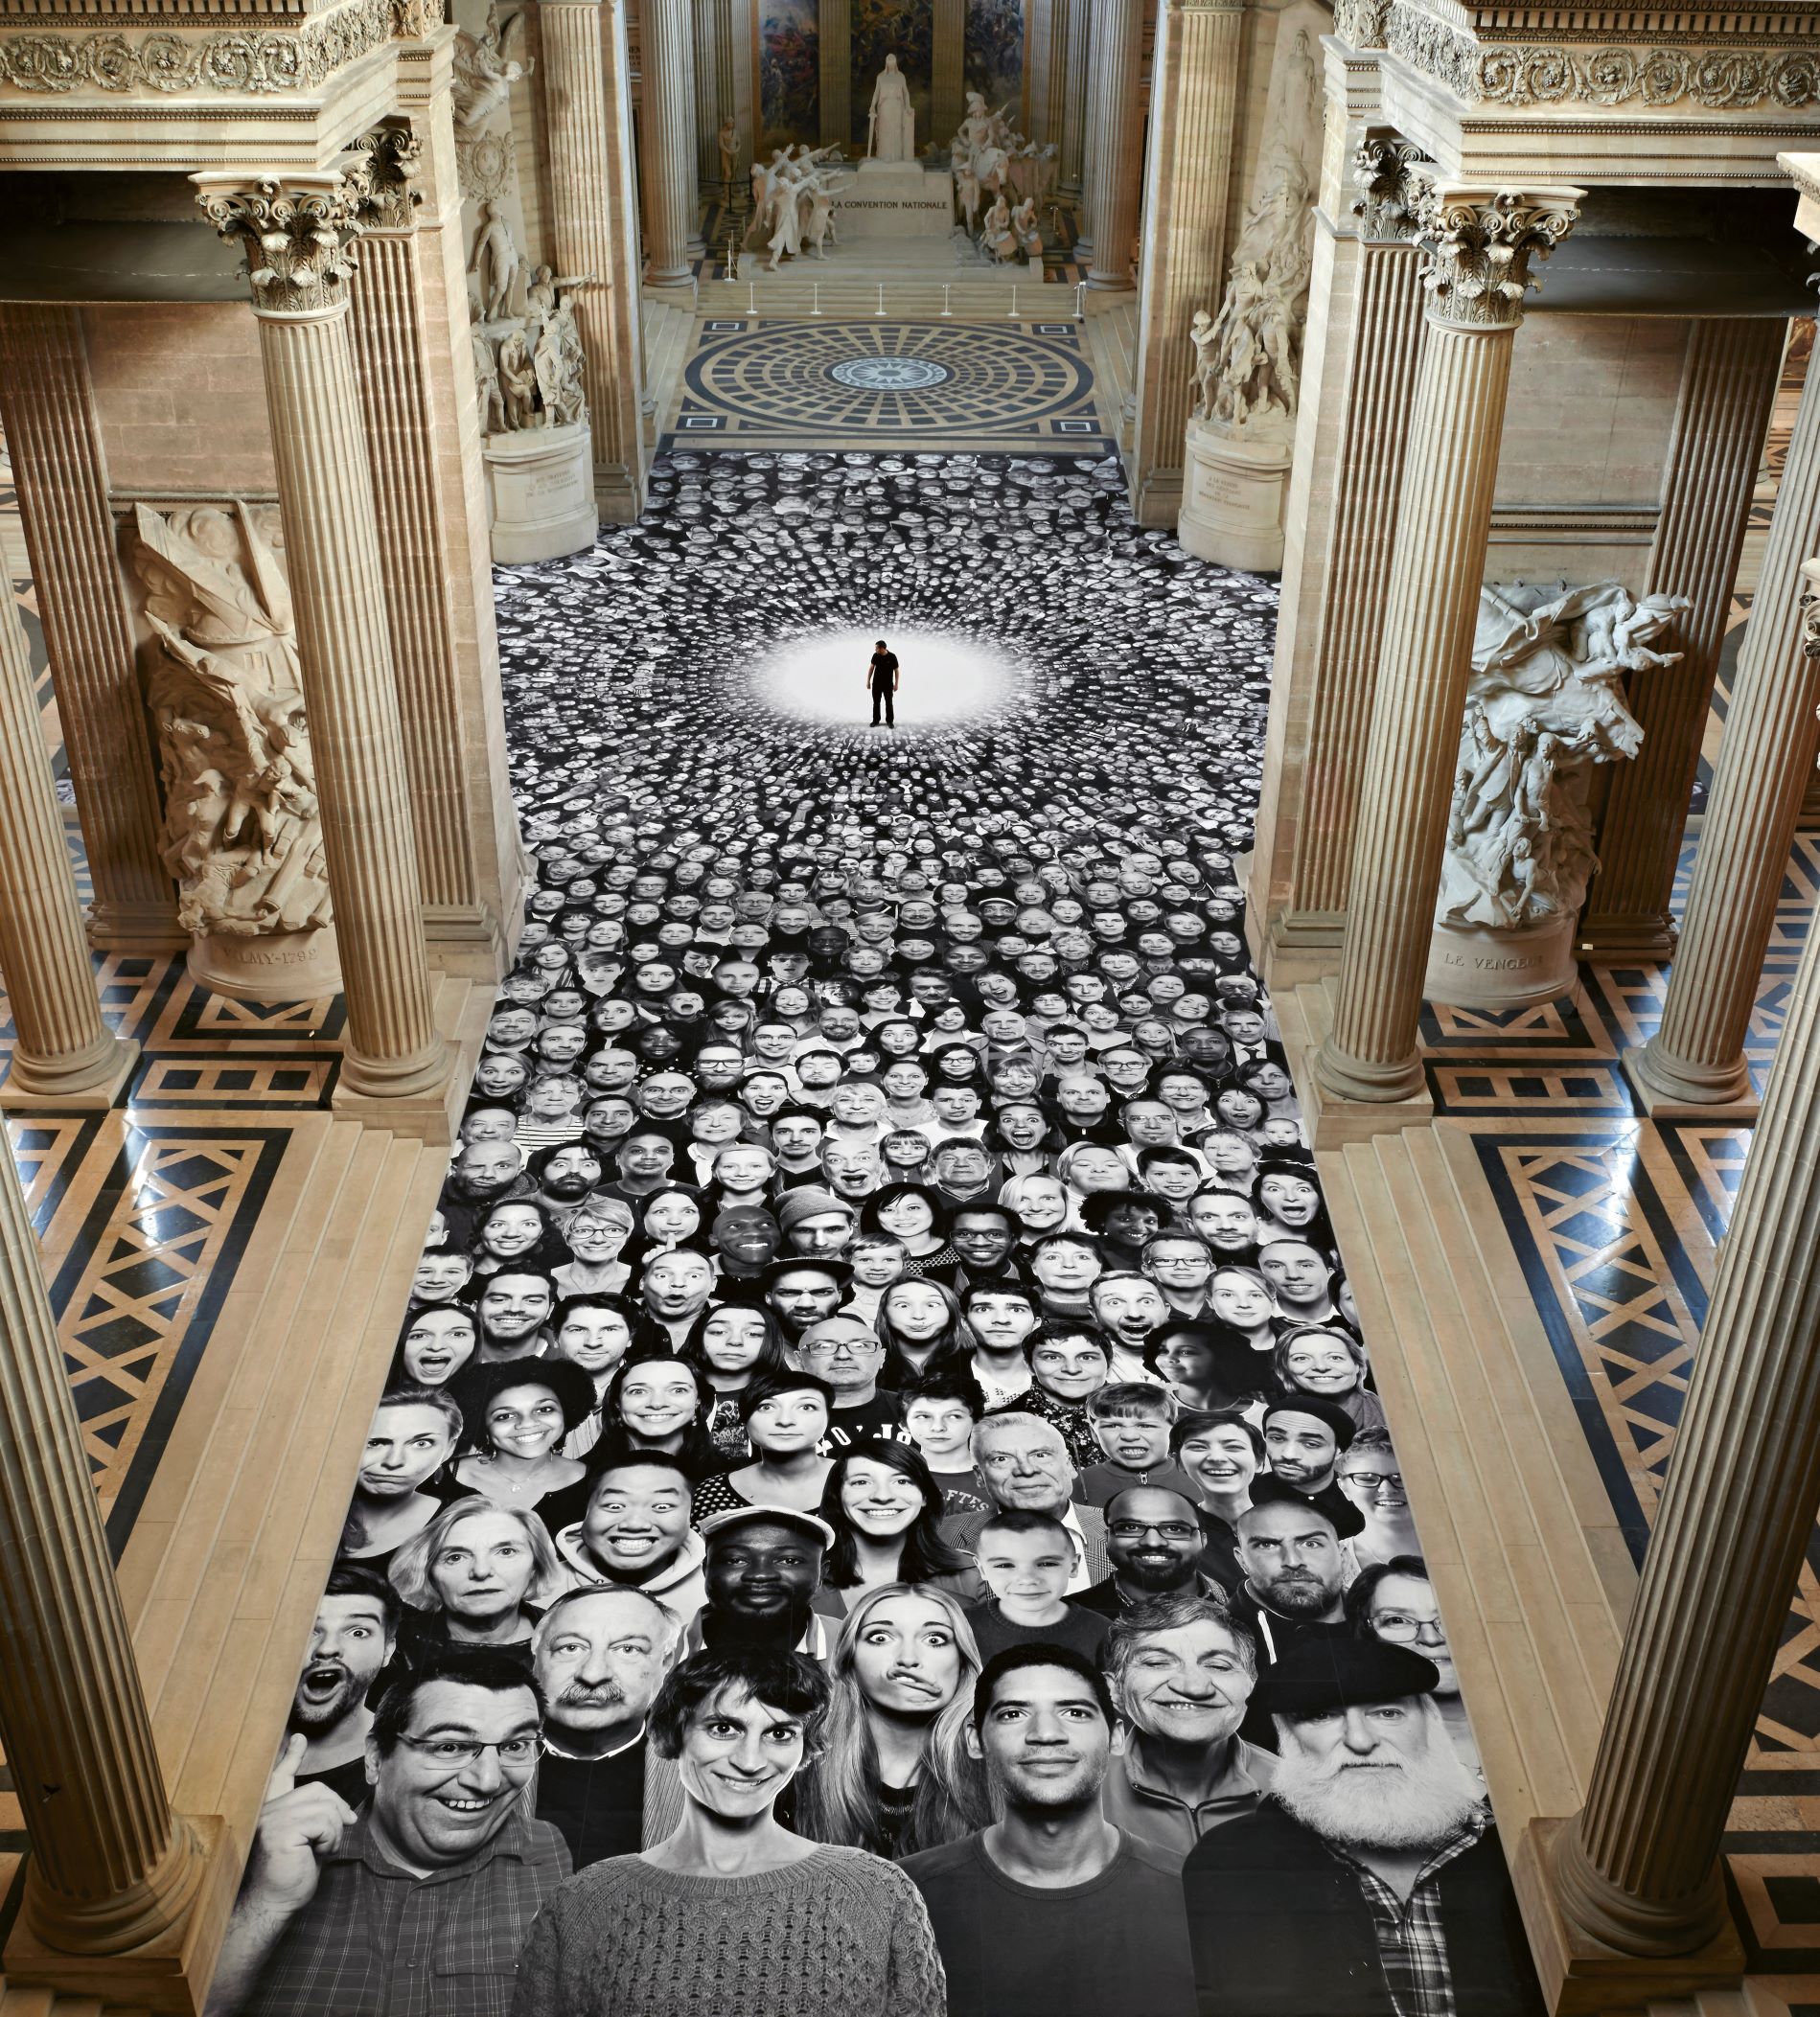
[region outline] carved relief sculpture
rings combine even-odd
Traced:
[[[1515,583],[1483,587],[1437,913],[1441,924],[1522,931],[1578,916],[1597,863],[1586,803],[1594,766],[1635,757],[1644,733],[1625,702],[1624,676],[1676,663],[1681,653],[1657,652],[1651,645],[1690,600],[1666,593],[1634,598],[1619,583],[1609,580],[1579,587]]]
[[[477,38],[464,31],[457,34],[452,83],[458,177],[463,195],[472,201],[495,201],[510,194],[517,177],[509,111],[510,87],[530,73],[531,65],[518,57],[523,35],[523,13],[515,12],[501,21],[496,5],[490,7],[483,34]]]
[[[159,739],[166,806],[162,854],[179,887],[179,922],[195,936],[248,937],[311,930],[331,921],[330,898],[288,584],[276,551],[280,537],[276,510],[235,503],[227,510],[205,506],[165,514],[138,505],[132,562],[144,590],[143,613],[155,640],[148,652],[148,698]]]
[[[1194,349],[1194,418],[1233,428],[1266,426],[1287,432],[1296,414],[1302,345],[1312,260],[1312,221],[1321,129],[1321,98],[1316,30],[1291,15],[1284,19],[1271,82],[1267,146],[1255,176],[1251,201],[1233,254],[1227,291],[1215,317],[1197,314],[1190,336]]]

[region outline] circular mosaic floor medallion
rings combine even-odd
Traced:
[[[953,376],[948,367],[926,358],[899,356],[872,355],[843,359],[832,366],[829,376],[842,385],[875,391],[900,391],[918,390],[945,382]]]

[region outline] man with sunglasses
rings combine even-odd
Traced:
[[[539,1698],[525,1666],[509,1652],[450,1647],[389,1687],[376,1711],[365,1753],[370,1796],[357,1813],[327,1784],[295,1784],[304,1739],[291,1737],[272,1776],[207,2008],[216,2017],[490,2017],[509,2003],[518,1949],[546,1900],[571,1872],[570,1856],[557,1828],[527,1817],[522,1797],[536,1771],[542,1729]]]

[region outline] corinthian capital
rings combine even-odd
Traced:
[[[198,190],[197,202],[224,241],[242,245],[257,311],[302,314],[346,303],[345,280],[354,269],[354,243],[369,195],[365,175],[332,172],[252,176],[207,172],[190,177]]]
[[[364,230],[409,231],[424,195],[416,185],[422,159],[422,143],[405,121],[378,126],[356,141],[344,164],[349,182],[362,191],[357,221]]]
[[[1358,194],[1349,208],[1360,220],[1360,236],[1371,241],[1407,241],[1417,234],[1417,171],[1429,163],[1418,148],[1395,135],[1371,135],[1362,142],[1353,154],[1354,181]]]
[[[1423,278],[1432,320],[1466,329],[1513,329],[1521,319],[1523,300],[1531,283],[1530,261],[1547,257],[1574,227],[1582,192],[1573,187],[1526,192],[1458,187],[1420,177],[1417,189],[1417,241],[1431,258]]]

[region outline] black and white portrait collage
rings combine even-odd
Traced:
[[[319,1609],[215,1991],[215,2017],[1528,2017],[1541,2006],[1441,1618],[1268,1001],[1248,962],[1238,877],[1258,792],[1276,592],[1133,525],[1111,458],[705,450],[659,456],[647,516],[572,560],[502,572],[495,585],[514,772],[535,882]]]

